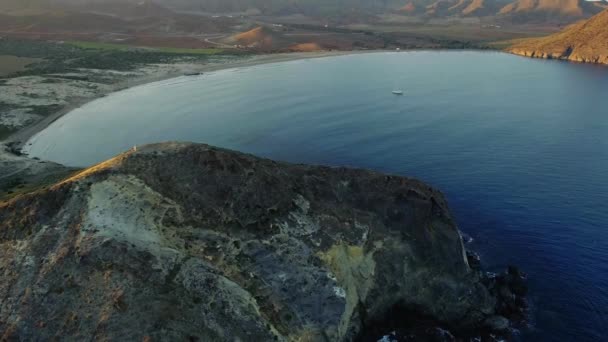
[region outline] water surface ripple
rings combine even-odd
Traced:
[[[481,252],[486,268],[501,268],[508,263],[516,264],[529,273],[534,327],[522,335],[529,341],[604,341],[608,320],[608,67],[528,59],[496,52],[420,52],[367,54],[297,61],[215,72],[199,77],[184,77],[130,89],[93,102],[66,115],[32,140],[30,155],[71,165],[85,166],[100,161],[137,144],[171,140],[203,142],[287,161],[361,167],[419,178],[443,190],[461,228],[475,238],[474,247]],[[393,87],[403,88],[405,96],[392,96]]]

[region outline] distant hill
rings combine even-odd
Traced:
[[[509,2],[501,0],[433,0],[411,0],[397,10],[398,12],[405,15],[412,15],[433,17],[484,16],[495,16],[502,7]]]
[[[326,50],[325,42],[319,36],[302,34],[295,36],[288,36],[289,32],[284,31],[282,27],[275,27],[259,26],[252,29],[234,35],[223,40],[224,44],[237,45],[258,51],[307,52]]]
[[[503,16],[507,16],[512,18],[516,21],[524,22],[529,21],[545,22],[558,21],[570,21],[587,17],[597,14],[603,9],[604,4],[600,3],[591,2],[583,0],[517,0],[501,8],[498,14]]]
[[[462,14],[467,15],[475,14],[481,12],[485,11],[487,1],[483,0],[472,0],[461,12]]]
[[[122,20],[118,18],[107,16],[85,13],[74,13],[67,11],[48,11],[37,14],[25,14],[17,16],[11,15],[0,15],[0,29],[4,31],[25,32],[39,32],[43,33],[64,32],[84,33],[86,32],[118,30],[118,28],[127,29],[128,25]]]
[[[95,12],[113,15],[123,17],[143,17],[158,16],[156,17],[171,15],[173,12],[159,3],[153,0],[0,0],[0,13],[20,16],[25,15],[42,14],[51,11],[56,11],[61,10],[66,11]]]
[[[244,12],[254,9],[266,14],[285,14],[296,13],[312,15],[328,15],[353,11],[367,11],[373,13],[384,13],[392,11],[407,15],[428,16],[502,16],[518,21],[541,21],[551,20],[555,21],[574,20],[591,16],[601,11],[602,3],[595,3],[582,0],[342,0],[338,1],[316,0],[155,0],[170,8],[178,9],[197,10],[207,12]]]
[[[537,11],[544,11],[560,13],[565,15],[578,16],[582,16],[583,10],[579,0],[563,0],[559,1],[551,0],[517,0],[504,7],[500,11],[501,14],[508,14]]]
[[[173,15],[174,12],[163,6],[151,0],[133,2],[117,0],[106,0],[87,5],[85,10],[125,17],[135,18],[148,17],[163,17]]]
[[[571,25],[561,32],[542,38],[527,39],[520,42],[509,48],[509,52],[525,56],[540,58],[548,58],[563,59],[582,62],[599,63],[608,64],[608,9],[587,20]]]
[[[108,13],[101,8],[92,6],[90,11],[80,11],[70,8],[63,10],[22,10],[11,15],[3,15],[0,11],[0,31],[19,33],[37,33],[50,35],[55,34],[69,34],[76,36],[89,33],[108,34],[117,33],[133,35],[142,34],[169,33],[181,33],[185,34],[198,33],[211,33],[224,32],[235,24],[230,18],[212,18],[166,12],[130,13],[126,11],[119,16]]]
[[[109,14],[121,17],[156,17],[171,16],[172,12],[252,14],[274,15],[278,16],[298,14],[327,20],[332,18],[345,23],[372,18],[375,14],[396,13],[403,15],[422,17],[497,17],[517,23],[535,22],[540,23],[570,23],[599,13],[604,7],[608,6],[608,2],[591,2],[583,0],[330,0],[148,0],[0,0],[0,13],[19,14],[31,14],[41,10],[71,10]]]
[[[239,45],[248,46],[252,46],[264,48],[270,48],[273,46],[273,42],[275,34],[269,29],[265,27],[257,27],[248,31],[237,34],[230,38],[230,42],[231,41]]]

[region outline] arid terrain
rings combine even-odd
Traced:
[[[296,7],[281,1],[268,2],[249,0],[226,3],[213,1],[115,1],[111,0],[79,1],[58,0],[49,3],[41,1],[11,2],[0,5],[0,36],[34,39],[74,41],[89,41],[140,46],[186,48],[215,48],[257,51],[292,51],[294,46],[317,47],[338,50],[421,47],[452,47],[477,46],[489,41],[538,35],[557,30],[565,25],[598,13],[606,5],[602,2],[590,3],[580,0],[507,1],[459,0],[414,0],[408,3],[397,1],[372,2],[349,0],[342,2],[342,6],[352,6],[345,10],[338,4],[322,4],[313,0],[300,1]],[[240,41],[234,37],[260,27],[264,29],[264,41]]]
[[[561,32],[546,37],[530,39],[524,39],[515,43],[509,50],[510,52],[525,56],[539,58],[562,59],[571,61],[608,64],[608,9],[589,19],[572,25]]]

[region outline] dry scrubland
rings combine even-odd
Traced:
[[[14,73],[25,70],[26,67],[41,60],[41,59],[34,58],[20,57],[8,55],[0,55],[0,77],[6,76]]]
[[[520,40],[508,49],[513,53],[530,57],[558,59],[563,59],[580,62],[584,62],[608,64],[608,10],[606,10],[587,20],[572,25],[561,32],[543,38]]]

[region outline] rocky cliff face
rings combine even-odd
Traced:
[[[608,64],[608,9],[585,21],[570,26],[561,32],[547,37],[528,39],[522,41],[507,49],[512,53],[529,57],[553,59],[562,59],[581,62]]]
[[[396,310],[409,310],[428,317],[457,334],[483,328],[503,330],[509,321],[498,315],[504,302],[495,290],[497,281],[484,279],[469,266],[460,234],[441,194],[419,181],[361,170],[285,164],[204,145],[169,143],[149,146],[119,156],[49,188],[0,204],[0,329],[4,340],[46,340],[54,338],[148,341],[168,340],[233,341],[344,341],[369,336],[369,327]]]

